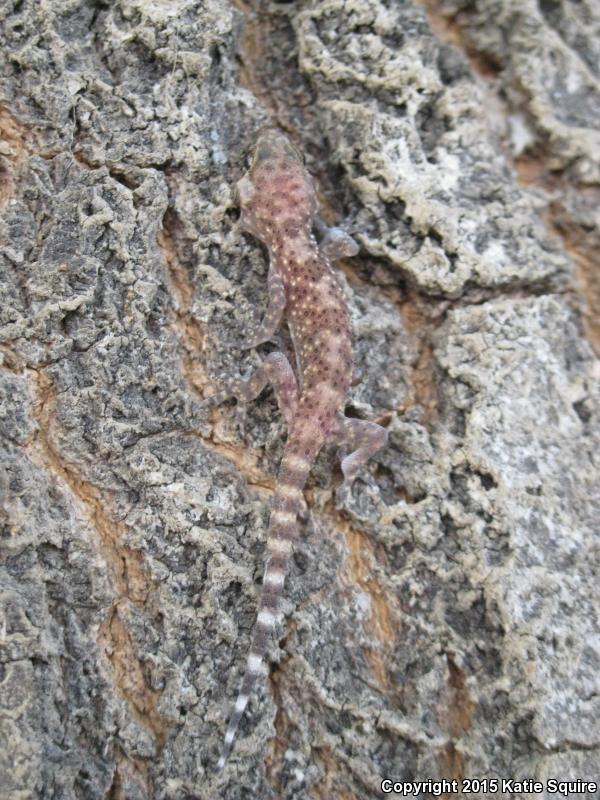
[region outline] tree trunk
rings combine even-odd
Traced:
[[[504,779],[538,779],[550,798],[549,778],[599,780],[600,688],[598,501],[600,297],[600,3],[522,0],[334,0],[290,3],[7,0],[1,11],[0,392],[1,476],[0,797],[4,799],[381,798],[389,781],[456,780],[450,797],[468,795],[463,778],[498,778],[501,785],[473,785],[477,797],[524,796]],[[286,431],[270,390],[251,405],[241,426],[232,402],[207,411],[201,400],[217,389],[219,374],[246,375],[270,349],[243,350],[249,327],[265,310],[267,259],[257,242],[240,232],[234,189],[259,130],[267,122],[283,128],[303,151],[318,185],[323,219],[344,226],[360,244],[360,255],[337,265],[353,317],[356,363],[364,378],[348,404],[353,415],[387,425],[390,443],[361,473],[348,504],[336,511],[333,495],[340,478],[338,454],[330,447],[320,455],[310,480],[269,674],[251,702],[232,755],[222,773],[215,772],[227,718],[240,682],[257,605],[268,511]]]

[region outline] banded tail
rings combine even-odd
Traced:
[[[274,498],[270,517],[267,544],[267,557],[258,614],[254,629],[244,677],[225,735],[222,754],[217,765],[218,770],[222,769],[232,749],[237,730],[257,678],[262,673],[270,635],[276,627],[278,606],[286,575],[293,542],[297,529],[297,516],[301,506],[302,492],[312,464],[324,440],[321,434],[311,429],[310,423],[298,426],[298,419],[295,426],[296,437],[293,431],[286,445],[279,472],[277,489]]]

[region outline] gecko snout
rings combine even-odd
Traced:
[[[283,161],[290,161],[302,164],[303,161],[299,153],[284,134],[277,130],[273,129],[269,129],[260,136],[257,144],[252,166],[253,168],[260,167],[264,162]]]

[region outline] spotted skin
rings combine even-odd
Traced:
[[[255,398],[270,381],[289,430],[280,468],[270,518],[261,600],[242,684],[226,731],[223,752],[217,767],[222,769],[233,745],[235,735],[257,677],[265,670],[265,656],[269,640],[277,621],[277,610],[297,529],[297,516],[303,506],[302,491],[312,465],[326,440],[347,446],[354,450],[342,460],[344,482],[338,494],[338,505],[347,496],[358,470],[386,441],[387,431],[376,424],[344,417],[343,410],[353,374],[350,322],[345,300],[330,263],[333,259],[357,254],[356,243],[338,228],[326,231],[319,247],[313,234],[317,205],[313,182],[296,150],[282,133],[270,130],[259,138],[250,168],[237,184],[242,227],[266,244],[271,258],[268,280],[269,304],[263,323],[250,333],[252,346],[273,338],[285,315],[295,349],[295,371],[283,353],[271,353],[257,372],[247,381],[229,382],[225,391],[213,396],[211,402],[220,402],[231,395],[244,402]]]

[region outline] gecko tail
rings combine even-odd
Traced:
[[[217,771],[222,770],[231,752],[237,731],[250,697],[251,692],[257,679],[264,670],[265,660],[269,633],[275,628],[275,620],[271,623],[265,616],[266,612],[260,611],[256,629],[250,653],[248,657],[244,676],[235,705],[231,714],[225,735],[222,753],[217,765]],[[256,635],[260,624],[260,631],[265,630],[264,642],[259,642]],[[264,625],[265,621],[270,623],[268,628]]]
[[[297,515],[301,508],[302,492],[312,461],[313,453],[300,455],[294,445],[287,447],[281,465],[278,488],[274,498],[270,519],[267,546],[267,561],[264,574],[260,604],[242,684],[226,730],[222,754],[217,765],[217,771],[222,769],[232,749],[238,727],[245,711],[252,690],[259,676],[266,671],[266,656],[271,635],[277,624],[277,612],[297,528]]]

